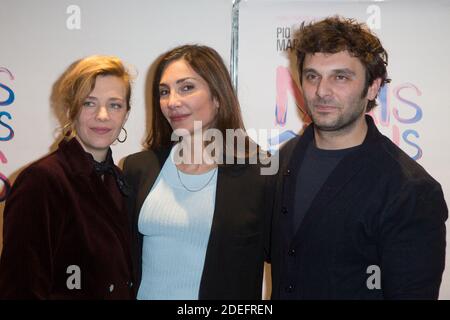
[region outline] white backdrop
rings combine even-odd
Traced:
[[[6,190],[23,167],[46,154],[53,148],[59,124],[50,106],[50,97],[53,84],[61,74],[73,61],[90,54],[113,54],[123,59],[136,73],[132,98],[132,110],[127,124],[128,138],[125,144],[113,146],[113,152],[116,162],[131,153],[141,150],[146,128],[148,95],[144,88],[148,85],[149,68],[159,55],[174,46],[186,43],[200,43],[214,47],[224,58],[226,62],[230,61],[232,0],[63,0],[0,0],[0,198],[4,197]],[[408,1],[394,0],[376,4],[380,9],[381,25],[377,31],[390,55],[389,71],[393,81],[386,92],[386,98],[375,114],[383,131],[413,157],[421,150],[419,161],[442,185],[448,201],[450,193],[450,172],[446,167],[450,161],[450,152],[448,147],[450,110],[446,80],[450,71],[450,63],[446,55],[450,47],[445,35],[450,31],[450,1]],[[239,93],[246,126],[250,128],[279,128],[288,137],[299,130],[301,123],[293,97],[295,86],[290,87],[289,65],[284,48],[287,44],[289,29],[301,20],[339,13],[378,25],[367,8],[373,2],[337,1],[308,1],[266,1],[248,0],[240,3],[239,60]],[[440,299],[450,299],[450,268],[445,272]],[[279,104],[277,122],[275,116],[276,100]],[[381,115],[380,110],[385,110],[385,116]],[[0,205],[2,214],[4,201]],[[285,113],[287,122],[282,121]],[[447,266],[450,261],[447,253]]]

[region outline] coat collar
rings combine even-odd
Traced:
[[[78,175],[90,175],[94,170],[94,166],[92,161],[81,145],[76,138],[74,138],[67,140],[64,138],[59,144],[58,146],[65,159],[64,159],[66,163],[70,168],[73,174]]]
[[[61,163],[67,168],[66,170],[75,178],[71,180],[73,189],[79,192],[81,199],[85,198],[96,204],[99,215],[103,215],[108,218],[111,224],[115,229],[118,235],[122,236],[123,241],[127,241],[128,236],[124,230],[124,225],[129,222],[123,219],[127,219],[125,212],[125,203],[120,193],[115,193],[111,192],[112,185],[107,183],[106,179],[103,181],[95,171],[93,156],[86,152],[76,138],[68,140],[62,140],[58,146],[58,151]],[[118,168],[115,165],[113,169],[120,173]],[[120,197],[118,200],[116,197]]]
[[[94,160],[93,156],[85,151],[79,142],[76,138],[72,138],[69,140],[63,139],[58,146],[64,157],[65,162],[70,168],[73,174],[78,175],[85,175],[90,176],[94,171]],[[107,156],[112,158],[110,147]],[[117,169],[114,165],[114,170],[118,170]]]

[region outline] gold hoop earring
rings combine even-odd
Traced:
[[[76,136],[76,132],[74,127],[73,127],[72,123],[68,122],[63,126],[61,130],[62,134],[65,139],[70,139]]]
[[[120,143],[122,143],[126,141],[127,137],[127,132],[125,128],[123,126],[122,129],[125,133],[125,136],[121,141],[118,136],[117,138],[117,141]]]
[[[65,136],[68,134],[71,128],[70,129],[71,124],[70,123],[66,123],[62,128],[62,135]]]

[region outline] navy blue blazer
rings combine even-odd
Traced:
[[[307,128],[303,135],[287,143],[280,155],[280,172],[274,187],[276,192],[272,227],[271,255],[273,288],[272,299],[437,299],[445,262],[446,232],[445,223],[448,213],[441,186],[417,163],[378,131],[371,117],[366,116],[368,131],[363,144],[354,152],[344,157],[328,178],[316,196],[298,229],[292,230],[296,177],[302,162],[307,145],[313,141],[314,131],[312,124]],[[375,274],[381,275],[379,287]]]

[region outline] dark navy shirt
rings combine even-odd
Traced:
[[[296,185],[294,209],[294,219],[293,223],[294,231],[298,229],[303,219],[313,200],[323,185],[326,181],[328,177],[338,164],[340,160],[349,153],[359,148],[359,146],[337,150],[330,150],[320,149],[315,146],[314,142],[311,142],[307,148],[305,156],[297,176],[296,179]]]

